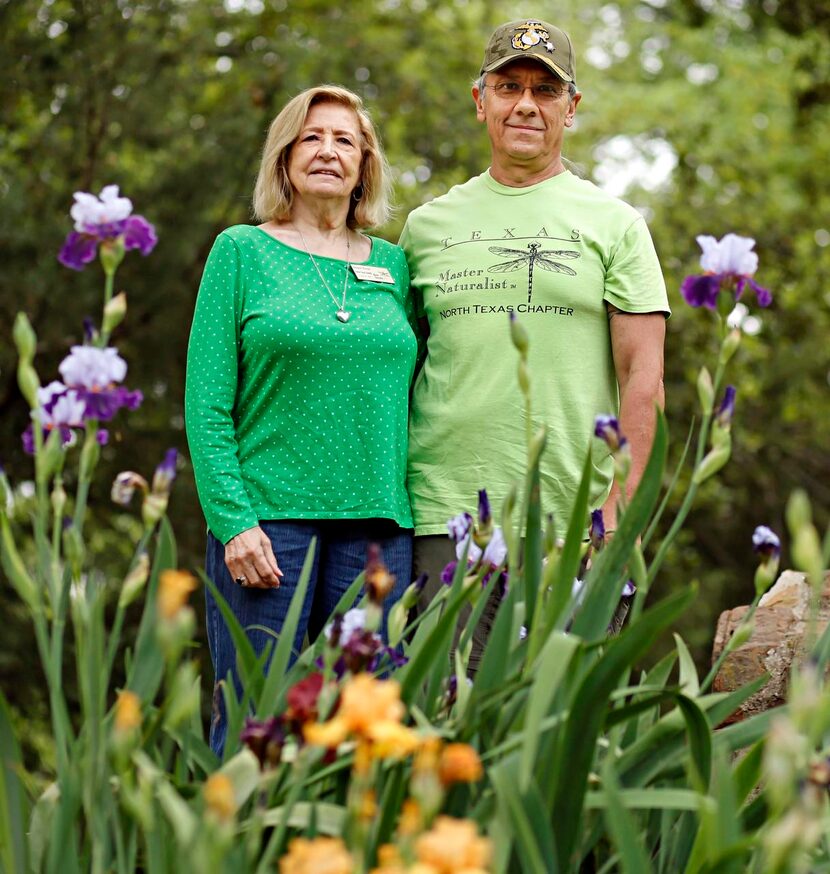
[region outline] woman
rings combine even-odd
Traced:
[[[381,224],[388,214],[386,165],[374,128],[357,95],[338,86],[309,88],[289,102],[270,125],[254,192],[254,212],[261,224],[233,226],[219,235],[207,261],[196,305],[187,359],[186,424],[199,497],[209,527],[206,569],[259,651],[280,631],[312,538],[317,538],[312,575],[294,645],[298,651],[306,634],[315,640],[344,591],[364,568],[368,542],[377,542],[397,585],[386,602],[387,610],[410,581],[412,520],[405,483],[408,399],[417,346],[408,298],[409,276],[402,251],[386,241],[364,235],[360,229]],[[226,730],[220,683],[231,672],[238,687],[233,643],[214,599],[207,593],[207,632],[217,680],[210,746],[221,754]]]

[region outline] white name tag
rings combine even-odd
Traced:
[[[394,284],[395,282],[389,270],[385,268],[358,264],[351,264],[351,268],[357,278],[362,281],[370,281],[379,283]]]

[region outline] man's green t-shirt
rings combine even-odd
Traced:
[[[509,313],[514,312],[529,334],[533,430],[547,426],[547,444],[540,467],[543,510],[554,514],[558,529],[566,527],[589,446],[594,470],[590,496],[591,508],[601,506],[611,486],[613,463],[606,445],[593,437],[595,416],[618,411],[618,388],[614,370],[606,303],[629,313],[669,312],[664,280],[645,220],[634,208],[567,171],[535,185],[519,189],[498,184],[487,171],[412,212],[399,241],[407,256],[417,311],[428,318],[430,331],[425,362],[414,387],[410,420],[408,484],[417,535],[444,533],[449,517],[475,508],[479,488],[486,488],[497,514],[511,486],[523,483],[527,449],[524,404],[517,380],[518,354],[509,339]]]
[[[345,325],[334,316],[336,308],[307,253],[284,244],[258,227],[239,225],[220,233],[208,258],[197,299],[188,352],[185,409],[187,433],[199,497],[210,531],[223,542],[264,520],[388,518],[407,528],[413,526],[406,486],[408,397],[417,353],[406,261],[399,247],[373,237],[368,266],[386,269],[361,278],[353,269],[348,272],[345,309],[352,314]],[[347,265],[339,259],[314,256],[327,284],[341,294]]]

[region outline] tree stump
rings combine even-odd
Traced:
[[[769,680],[762,689],[749,698],[723,724],[737,722],[753,714],[779,706],[785,702],[791,663],[801,655],[809,618],[810,590],[804,573],[788,570],[783,572],[770,590],[763,596],[755,613],[753,634],[750,639],[726,658],[713,683],[713,692],[731,692],[767,673]],[[719,617],[712,652],[712,662],[715,662],[747,613],[748,606],[740,606],[723,612]],[[826,573],[824,580],[818,618],[818,635],[822,633],[830,620],[830,573]]]

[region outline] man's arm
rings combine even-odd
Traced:
[[[620,430],[629,441],[632,458],[631,470],[627,481],[626,490],[629,498],[636,488],[648,459],[654,436],[656,421],[655,406],[664,407],[663,354],[665,334],[665,317],[663,313],[632,314],[624,312],[609,304],[608,308],[613,357],[620,394]],[[616,527],[616,509],[620,494],[616,481],[603,508],[606,530],[612,532]]]

